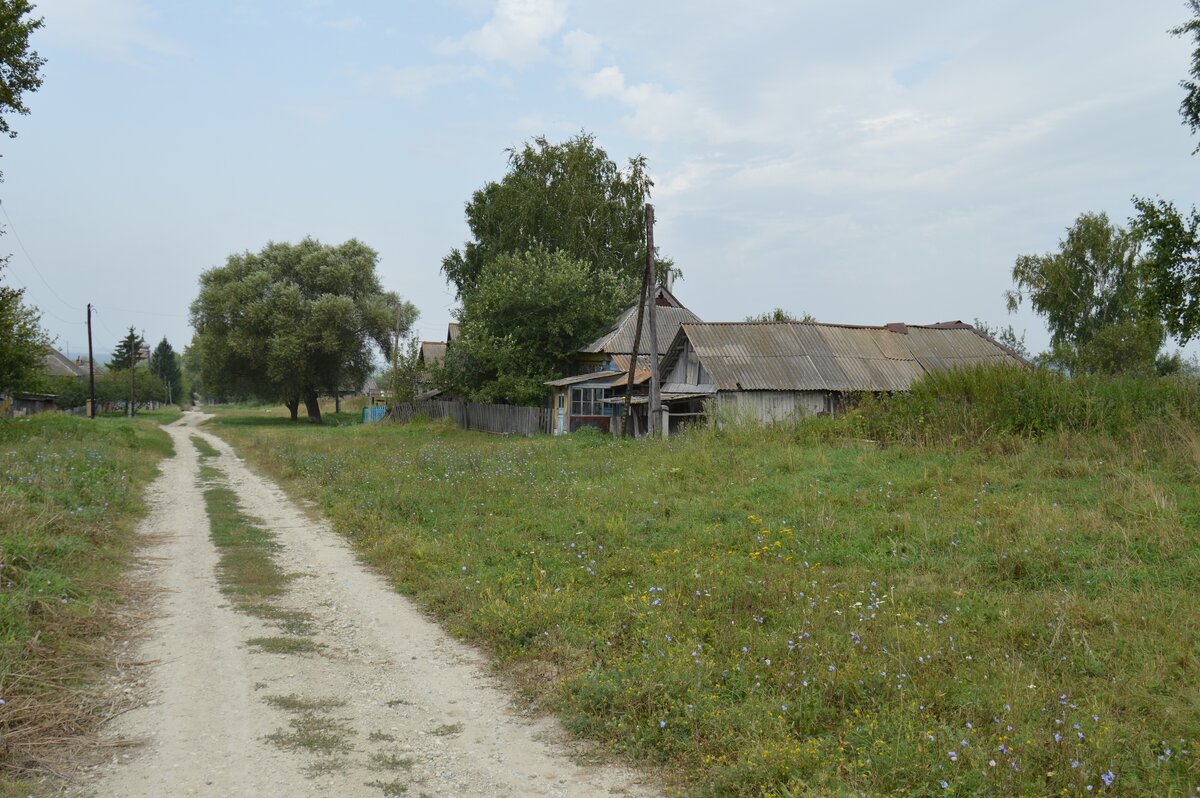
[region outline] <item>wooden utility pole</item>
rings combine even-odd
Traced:
[[[665,438],[669,431],[665,423],[659,430],[661,418],[661,392],[656,314],[656,306],[657,282],[655,274],[655,263],[653,229],[654,221],[654,208],[648,202],[645,207],[645,220],[647,248],[646,267],[646,282],[650,286],[648,300],[648,321],[649,325],[651,378],[648,420],[648,431],[652,436],[658,430]]]
[[[130,371],[131,375],[130,396],[130,401],[127,416],[132,418],[134,414],[135,400],[135,384],[137,351],[138,349],[136,337],[131,326],[129,334],[130,340]]]
[[[91,320],[92,314],[92,306],[89,302],[87,309],[88,349],[89,371],[90,395],[88,410],[88,418],[95,419],[95,394],[94,363]]]
[[[622,415],[622,435],[627,437],[633,435],[629,424],[630,418],[631,400],[636,369],[639,354],[643,319],[647,296],[649,289],[647,276],[644,272],[637,311],[635,331],[630,363],[628,370],[626,391]]]

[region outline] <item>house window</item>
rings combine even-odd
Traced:
[[[607,416],[607,406],[601,400],[612,396],[612,388],[590,387],[576,387],[571,390],[571,416]]]

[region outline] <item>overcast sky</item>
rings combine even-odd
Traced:
[[[129,325],[180,350],[192,338],[187,316],[200,273],[239,252],[310,235],[332,244],[355,236],[379,251],[382,283],[418,306],[420,337],[441,341],[455,302],[439,271],[441,256],[468,237],[462,209],[474,189],[505,174],[505,149],[540,134],[558,141],[586,129],[617,162],[644,153],[655,179],[656,243],[685,273],[675,293],[705,321],[735,320],[779,306],[829,322],[868,324],[979,319],[1016,326],[1035,352],[1047,346],[1047,332],[1031,313],[1008,317],[1002,297],[1017,255],[1051,251],[1081,211],[1103,211],[1123,223],[1133,195],[1160,195],[1186,207],[1200,200],[1200,158],[1177,113],[1192,44],[1166,32],[1189,17],[1184,0],[998,0],[975,2],[789,0],[785,2],[584,2],[580,0],[260,1],[39,0],[45,24],[33,44],[47,60],[44,88],[29,98],[31,116],[12,119],[20,137],[0,142],[2,251],[14,254],[3,279],[25,289],[63,350],[86,353],[85,305],[97,305],[96,349],[108,351]]]

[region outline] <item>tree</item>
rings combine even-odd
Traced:
[[[182,401],[183,393],[181,389],[182,375],[177,356],[165,336],[156,347],[149,359],[149,370],[164,383],[168,402],[178,398]]]
[[[1186,92],[1180,106],[1180,114],[1185,125],[1189,127],[1193,134],[1200,134],[1200,82],[1200,47],[1200,0],[1187,0],[1193,15],[1191,19],[1170,31],[1174,36],[1193,36],[1196,45],[1192,55],[1191,80],[1184,80],[1179,83]],[[1198,143],[1192,154],[1200,153],[1200,143]]]
[[[460,335],[438,372],[441,383],[477,400],[538,403],[546,391],[541,381],[560,375],[554,371],[566,366],[566,356],[604,329],[621,309],[636,301],[646,267],[645,207],[652,185],[643,156],[631,158],[622,170],[588,133],[581,133],[557,145],[542,136],[508,151],[508,173],[498,182],[489,182],[474,194],[465,211],[473,239],[443,258],[442,271],[462,302]],[[656,263],[661,279],[672,270],[671,261],[659,258]],[[500,307],[520,316],[505,316]]]
[[[116,343],[108,366],[109,370],[127,370],[135,366],[136,361],[143,358],[142,352],[146,347],[144,339],[136,333],[132,325],[125,336]]]
[[[625,283],[631,298],[637,293],[645,265],[645,237],[644,210],[653,183],[646,170],[646,158],[632,157],[622,171],[595,142],[593,135],[582,133],[556,145],[541,136],[508,151],[508,172],[500,182],[490,182],[475,192],[466,207],[466,217],[473,239],[444,257],[441,269],[462,300],[476,287],[486,264],[498,256],[536,250],[559,251],[590,266],[594,271],[612,273]],[[672,263],[659,259],[660,274],[665,275]]]
[[[25,18],[34,8],[27,0],[0,0],[0,132],[12,137],[17,136],[4,115],[11,113],[26,115],[30,112],[24,103],[24,93],[34,93],[42,84],[41,68],[46,60],[29,48],[29,37],[32,32],[42,27],[44,23],[43,19]]]
[[[977,318],[973,322],[974,327],[979,331],[1012,350],[1026,360],[1034,360],[1025,343],[1025,334],[1018,336],[1011,324],[1004,327],[997,325],[993,326]]]
[[[405,333],[417,316],[415,307],[381,288],[376,272],[378,254],[354,238],[334,247],[307,237],[298,244],[269,242],[260,252],[230,255],[225,265],[202,273],[199,294],[190,309],[205,390],[216,396],[252,397],[265,401],[283,401],[296,420],[300,402],[304,402],[310,422],[321,423],[318,395],[333,392],[348,382],[360,383],[373,371],[375,346],[389,355],[394,328]]]
[[[16,289],[0,284],[0,395],[24,387],[37,377],[51,339],[40,326],[40,314],[36,309],[23,303],[24,289]],[[8,261],[6,257],[0,260],[0,273]]]
[[[1026,298],[1036,312],[1044,317],[1051,334],[1051,350],[1046,354],[1049,363],[1075,373],[1153,373],[1156,355],[1165,338],[1162,322],[1147,306],[1136,237],[1124,229],[1112,225],[1105,214],[1083,213],[1069,229],[1056,254],[1018,256],[1012,274],[1016,288],[1006,293],[1010,313],[1015,311]]]
[[[1134,205],[1138,213],[1131,221],[1131,228],[1145,246],[1143,269],[1149,305],[1159,314],[1169,333],[1185,343],[1200,331],[1200,215],[1194,206],[1187,218],[1168,201],[1134,198]]]
[[[439,372],[439,381],[479,402],[539,403],[547,392],[543,382],[561,376],[580,345],[605,327],[629,302],[624,281],[611,271],[593,269],[590,264],[561,252],[534,251],[499,256],[485,264],[472,290],[465,295],[459,317],[460,337],[449,347]]]
[[[421,344],[418,338],[411,336],[394,356],[394,365],[380,376],[380,384],[387,387],[391,402],[410,402],[414,400],[422,384],[428,377],[426,370],[420,359]]]
[[[808,313],[803,313],[799,318],[780,307],[777,307],[770,311],[744,317],[746,322],[792,322],[813,323],[817,321],[815,317]]]

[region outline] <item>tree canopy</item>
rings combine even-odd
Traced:
[[[1153,373],[1156,355],[1165,338],[1162,322],[1145,301],[1145,287],[1136,237],[1123,228],[1112,225],[1105,214],[1083,213],[1067,231],[1066,238],[1060,242],[1058,252],[1018,257],[1011,273],[1016,288],[1006,293],[1010,312],[1027,299],[1035,311],[1044,317],[1051,334],[1051,349],[1045,357],[1049,363],[1076,373]]]
[[[636,301],[646,265],[645,207],[652,185],[644,156],[631,157],[622,169],[585,132],[557,144],[540,137],[508,151],[508,173],[498,182],[490,182],[474,193],[465,211],[473,239],[443,258],[442,270],[463,304],[458,314],[462,333],[449,349],[438,379],[445,385],[478,401],[537,403],[546,395],[542,381],[560,376],[572,353],[603,330],[623,308]],[[660,278],[673,268],[669,260],[656,259]]]
[[[120,339],[115,346],[108,366],[109,370],[126,370],[135,366],[137,361],[143,358],[142,353],[146,346],[143,336],[137,334],[132,326],[128,330],[127,334]]]
[[[798,316],[795,315],[781,307],[777,306],[773,310],[751,315],[745,317],[745,322],[795,322],[812,323],[818,321],[814,316],[806,312]]]
[[[405,334],[417,317],[415,306],[382,289],[376,273],[378,254],[355,238],[334,247],[308,237],[297,244],[269,242],[260,252],[230,255],[225,264],[201,274],[199,295],[190,308],[195,339],[205,391],[212,396],[285,402],[295,419],[300,401],[305,404],[310,421],[320,423],[319,394],[336,392],[347,384],[360,384],[373,371],[375,348],[389,355],[395,330]]]
[[[1188,126],[1193,134],[1200,134],[1200,33],[1200,0],[1187,0],[1193,15],[1191,19],[1170,31],[1173,35],[1186,37],[1190,35],[1195,42],[1189,79],[1181,80],[1180,85],[1186,91],[1179,110],[1184,124]],[[1200,153],[1200,141],[1192,153]]]
[[[460,336],[448,349],[441,370],[441,381],[475,401],[538,404],[546,394],[545,381],[562,376],[576,350],[607,325],[628,305],[627,289],[622,280],[610,271],[596,269],[564,252],[533,251],[501,255],[486,263],[475,288],[466,294],[459,314]]]
[[[443,258],[442,271],[462,299],[476,287],[486,264],[497,256],[534,250],[559,251],[599,272],[609,272],[628,284],[631,296],[637,291],[645,264],[644,208],[653,185],[644,156],[630,157],[624,169],[619,168],[589,133],[581,133],[561,143],[552,143],[541,136],[508,151],[508,173],[498,182],[487,182],[466,205],[466,218],[473,238]],[[660,271],[671,267],[670,262],[659,262]]]
[[[41,368],[50,341],[49,337],[40,326],[40,314],[36,308],[23,304],[24,291],[0,284],[0,395],[28,386],[36,377]],[[7,259],[0,259],[1,273]]]
[[[12,113],[27,115],[29,111],[25,104],[24,94],[36,92],[43,80],[40,71],[46,60],[29,48],[29,35],[43,26],[43,20],[26,17],[34,8],[27,0],[0,0],[0,132],[14,138],[16,134],[5,115]]]
[[[182,384],[182,373],[178,356],[165,336],[155,348],[149,359],[149,371],[163,382],[167,396],[167,401],[181,401],[183,397]]]

